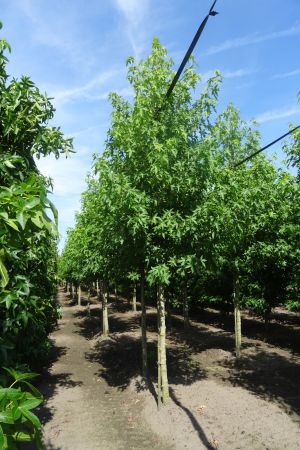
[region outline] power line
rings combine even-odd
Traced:
[[[232,166],[235,168],[243,164],[243,163],[248,161],[260,153],[273,145],[281,140],[294,132],[298,129],[300,128],[300,125],[292,129],[288,132],[278,138],[267,145],[256,151],[247,157],[243,159],[237,163]]]
[[[202,33],[210,16],[214,16],[219,13],[213,10],[216,4],[217,0],[214,1],[207,15],[202,22],[199,27],[185,55],[166,93],[165,97],[165,101],[170,97],[184,69],[194,49],[197,44]],[[233,167],[235,168],[250,160],[257,155],[281,140],[294,132],[300,128],[300,125],[299,125],[270,143],[237,163]]]
[[[184,57],[170,85],[166,94],[165,99],[166,100],[169,98],[173,91],[191,55],[203,31],[210,16],[214,16],[218,14],[217,12],[213,10],[217,1],[218,0],[214,0],[214,1],[209,11],[209,12],[202,22],[197,31]]]

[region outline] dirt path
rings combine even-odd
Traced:
[[[158,413],[155,400],[156,366],[156,310],[149,306],[147,312],[149,370],[151,379],[150,390],[145,390],[140,378],[141,367],[140,312],[133,312],[126,299],[110,299],[109,310],[110,336],[103,339],[101,331],[101,308],[96,297],[92,297],[89,314],[84,296],[82,308],[72,304],[71,299],[60,291],[59,300],[63,307],[63,316],[53,337],[55,344],[51,368],[42,377],[41,389],[47,399],[40,413],[43,423],[46,450],[211,450],[300,450],[300,388],[299,321],[284,320],[284,324],[275,323],[275,333],[270,336],[270,344],[260,338],[259,323],[256,319],[244,318],[243,357],[237,362],[234,356],[234,338],[229,321],[223,323],[223,318],[212,311],[202,311],[200,319],[191,321],[189,332],[183,332],[182,316],[173,314],[167,338],[168,345],[167,354],[171,398],[167,406]]]
[[[101,370],[98,362],[87,361],[86,355],[91,349],[91,342],[80,333],[80,316],[81,308],[70,305],[70,300],[60,291],[59,300],[63,307],[63,316],[59,324],[59,328],[53,334],[55,345],[55,358],[48,374],[44,376],[41,388],[45,394],[46,402],[40,414],[44,423],[44,442],[47,450],[104,450],[157,449],[164,450],[169,448],[149,427],[141,417],[141,401],[137,395],[109,386],[105,379],[96,374]]]

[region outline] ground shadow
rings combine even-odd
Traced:
[[[242,335],[250,339],[261,340],[281,348],[286,348],[297,354],[300,354],[300,320],[297,316],[286,313],[280,313],[276,312],[271,315],[271,319],[267,334],[263,320],[253,314],[251,317],[250,313],[244,312],[242,318]],[[221,328],[225,331],[233,333],[234,331],[234,318],[232,313],[225,314],[213,309],[203,309],[193,312],[192,318],[203,324]]]
[[[229,332],[221,330],[212,330],[205,326],[191,324],[185,331],[183,323],[183,319],[177,316],[172,316],[172,324],[168,331],[168,339],[175,345],[180,345],[184,344],[189,347],[190,351],[195,354],[211,349],[216,349],[228,352],[234,357],[235,339],[233,334]],[[147,325],[149,331],[156,331],[157,317],[156,313],[152,312],[147,314]],[[243,348],[253,347],[253,343],[245,342],[243,344]]]
[[[184,331],[182,317],[173,315],[168,334],[169,343],[167,351],[168,369],[170,384],[187,385],[204,378],[217,378],[222,382],[241,387],[266,400],[274,402],[291,415],[300,414],[300,394],[299,390],[300,366],[296,350],[299,339],[295,331],[290,337],[289,343],[285,346],[295,350],[295,356],[286,356],[272,350],[261,338],[264,333],[264,325],[255,318],[244,318],[243,323],[243,334],[255,341],[246,339],[243,344],[243,355],[238,361],[234,356],[234,339],[232,323],[232,317],[213,310],[203,311],[198,318],[201,322],[192,324],[188,330]],[[109,318],[111,335],[107,339],[100,338],[93,349],[85,355],[87,360],[100,363],[97,375],[103,377],[109,385],[124,390],[141,372],[141,344],[139,334],[140,314],[131,313],[127,302],[119,300],[111,304],[111,314]],[[92,308],[89,317],[86,309],[78,311],[74,315],[82,319],[78,324],[78,333],[90,339],[96,336],[101,336],[101,306]],[[153,339],[148,345],[150,383],[147,387],[157,401],[155,386],[151,380],[156,380],[157,362],[157,353],[156,344]],[[285,328],[285,322],[277,321],[271,324],[273,328],[269,342],[273,340],[278,343],[290,331],[290,327]],[[147,326],[150,337],[154,338],[157,327],[157,316],[152,308],[147,314]],[[136,390],[146,389],[145,385],[137,381]],[[212,365],[223,370],[212,372],[208,368]],[[272,334],[278,329],[279,338]],[[211,325],[218,328],[210,328]]]
[[[93,307],[90,311],[86,310],[88,309],[76,311],[74,314],[75,318],[84,319],[79,322],[75,324],[78,328],[77,333],[83,336],[88,339],[91,339],[101,335],[102,331],[102,311],[101,307]],[[128,314],[122,318],[114,315],[110,310],[109,319],[109,325],[110,333],[120,332],[129,332],[133,331],[139,327],[140,319],[138,314],[130,311],[131,310],[125,310],[121,312],[127,311]]]
[[[40,375],[35,384],[37,388],[42,394],[44,398],[44,402],[33,411],[39,418],[42,424],[44,425],[51,420],[55,412],[51,407],[47,406],[48,401],[55,396],[58,387],[63,386],[72,388],[82,383],[80,382],[75,382],[71,380],[71,374],[67,373],[53,374],[50,373],[50,369],[52,365],[64,355],[68,352],[66,347],[58,347],[54,346],[50,352],[47,366],[40,369]],[[21,450],[35,450],[36,446],[31,443],[23,443],[20,447]],[[45,450],[62,450],[61,447],[54,446],[50,442],[46,442],[44,445]]]
[[[209,442],[203,429],[194,415],[188,408],[184,406],[176,396],[174,389],[170,388],[170,396],[174,403],[184,411],[190,420],[193,427],[197,433],[200,440],[207,450],[216,450],[215,446],[214,446]]]
[[[295,415],[295,420],[300,421],[300,388],[299,384],[300,376],[300,366],[299,362],[285,358],[277,353],[258,350],[255,354],[242,356],[238,361],[224,361],[223,365],[230,369],[229,374],[222,380],[229,382],[233,385],[242,387],[265,400],[275,402],[290,415]]]
[[[92,351],[87,353],[86,357],[88,361],[99,363],[100,367],[97,375],[103,377],[109,385],[124,390],[129,385],[131,381],[141,374],[141,363],[142,359],[141,344],[140,338],[127,335],[115,335],[100,341],[96,344]],[[188,352],[174,347],[167,348],[167,355],[169,371],[169,379],[172,384],[190,384],[197,380],[205,377],[205,372],[198,367],[192,360]],[[156,362],[156,357],[157,351],[155,342],[152,341],[148,343],[148,353],[149,373],[150,379],[156,379],[156,373],[157,369]]]
[[[48,442],[44,442],[44,450],[64,450],[62,449],[64,448],[53,445],[51,442],[47,441]],[[36,450],[37,447],[32,443],[24,443],[20,445],[19,449],[22,450]]]

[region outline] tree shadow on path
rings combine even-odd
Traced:
[[[34,411],[43,425],[51,421],[55,413],[54,409],[48,405],[49,400],[55,396],[59,387],[63,386],[67,388],[71,388],[83,384],[80,382],[76,382],[71,379],[72,374],[66,373],[53,374],[50,372],[52,365],[66,354],[68,348],[54,346],[51,350],[47,367],[42,368],[41,374],[35,385],[43,395],[45,401]],[[43,447],[47,450],[62,450],[62,448],[56,446],[49,442],[45,442]],[[25,443],[20,446],[20,450],[35,450],[36,446],[31,443]]]
[[[170,388],[170,397],[176,405],[182,409],[186,414],[190,420],[199,437],[200,440],[207,450],[216,450],[215,446],[212,446],[212,445],[208,440],[205,433],[202,428],[198,421],[192,412],[180,402],[178,398],[176,397],[175,392],[173,388]]]
[[[95,307],[89,311],[89,314],[87,310],[81,310],[74,313],[75,317],[82,320],[75,325],[79,328],[75,332],[81,335],[87,339],[92,339],[102,334],[102,312],[101,307]],[[122,319],[114,314],[110,314],[109,319],[109,325],[110,333],[131,332],[139,328],[139,313],[130,312]]]
[[[280,350],[276,351],[262,341],[247,341],[243,343],[243,355],[238,361],[234,356],[234,337],[232,333],[221,329],[211,329],[207,326],[200,324],[191,327],[188,331],[184,332],[182,319],[174,317],[172,321],[172,326],[168,334],[169,343],[167,349],[168,372],[170,384],[181,385],[189,385],[199,380],[207,378],[218,380],[224,383],[239,386],[267,401],[272,401],[293,417],[300,414],[300,391],[299,387],[300,371],[299,357]],[[112,315],[110,319],[111,335],[107,338],[101,338],[101,330],[100,309],[93,312],[97,317],[86,318],[78,324],[80,334],[93,337],[96,331],[100,338],[91,351],[87,352],[85,356],[88,361],[99,363],[97,375],[103,377],[109,385],[123,390],[137,377],[141,374],[141,343],[139,327],[139,315]],[[150,380],[156,380],[157,376],[155,331],[157,320],[156,314],[152,311],[146,315],[150,340],[148,344],[149,368]],[[153,397],[157,400],[153,383],[151,390]],[[89,329],[92,324],[95,327],[91,336]],[[146,388],[142,385],[137,385],[137,390]]]
[[[296,354],[300,354],[300,318],[287,313],[272,313],[268,331],[266,335],[265,326],[263,320],[254,314],[250,315],[250,313],[244,312],[242,318],[242,332],[243,336],[252,339],[264,341],[270,344],[284,349],[288,349]],[[220,328],[227,332],[234,333],[234,318],[232,313],[227,314],[225,315],[216,310],[210,309],[202,309],[204,310],[194,312],[192,318],[197,321],[203,324]]]
[[[93,349],[85,355],[87,360],[91,362],[97,362],[100,366],[97,375],[103,377],[110,386],[114,386],[121,390],[125,390],[129,385],[131,381],[140,375],[142,370],[141,363],[142,359],[141,342],[141,338],[124,334],[120,335],[116,334],[102,340],[97,343]],[[168,365],[170,374],[169,378],[171,383],[178,384],[190,384],[197,380],[205,378],[205,373],[191,360],[189,352],[175,347],[168,347],[167,352]],[[156,373],[157,369],[156,362],[156,357],[157,351],[155,342],[151,341],[148,344],[149,375],[151,379],[156,379]]]
[[[263,399],[277,404],[288,414],[292,416],[294,420],[300,422],[300,388],[299,384],[300,376],[300,362],[293,359],[288,359],[275,352],[267,352],[260,350],[251,355],[244,355],[237,361],[224,361],[223,366],[229,369],[229,374],[222,380],[230,383],[234,386],[239,386],[249,391]]]

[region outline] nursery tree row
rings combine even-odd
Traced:
[[[219,94],[222,84],[222,76],[218,71],[206,83],[202,82],[193,60],[189,62],[171,97],[166,100],[165,95],[174,76],[173,63],[165,48],[155,38],[150,56],[145,60],[138,63],[131,57],[127,60],[129,82],[132,88],[133,97],[130,101],[115,93],[110,95],[112,107],[111,123],[103,154],[95,157],[92,171],[88,178],[88,187],[82,196],[82,207],[77,216],[75,227],[69,231],[67,242],[60,261],[60,278],[76,289],[86,285],[89,289],[96,283],[102,303],[104,335],[109,334],[108,292],[117,286],[117,290],[131,283],[134,309],[138,288],[141,308],[143,376],[147,376],[146,304],[145,292],[156,296],[158,317],[158,379],[159,401],[165,402],[169,397],[166,349],[166,304],[181,305],[185,323],[188,327],[190,307],[213,305],[221,309],[232,309],[234,313],[237,357],[241,350],[241,308],[251,307],[268,318],[271,309],[278,304],[287,302],[295,308],[299,307],[299,287],[296,280],[299,275],[299,187],[296,176],[275,166],[264,154],[235,169],[234,164],[260,148],[260,136],[255,124],[242,120],[238,111],[231,103],[220,113]],[[299,133],[284,146],[291,164],[299,164]]]

